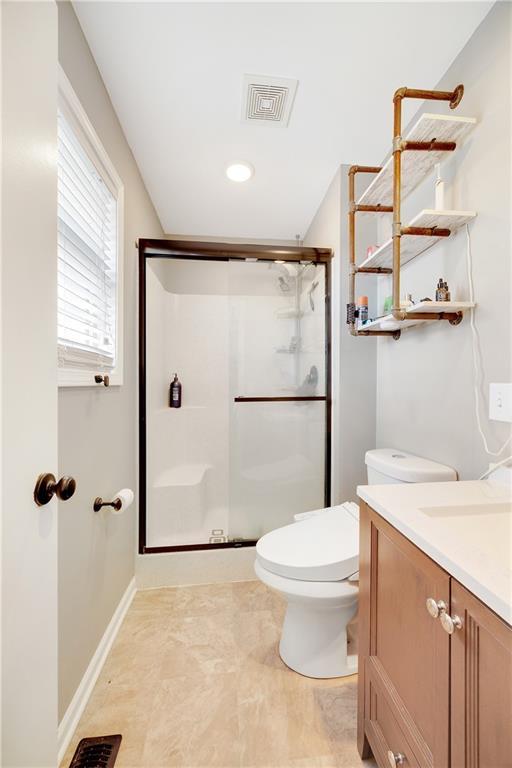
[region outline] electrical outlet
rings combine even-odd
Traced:
[[[512,422],[512,383],[491,383],[489,394],[489,416],[490,420],[506,422]]]

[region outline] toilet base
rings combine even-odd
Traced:
[[[347,625],[358,609],[356,600],[349,606],[328,606],[317,608],[309,602],[305,604],[289,600],[284,621],[279,649],[281,658],[288,667],[305,676],[315,678],[331,678],[351,675],[357,673],[357,655],[348,655],[347,650]]]

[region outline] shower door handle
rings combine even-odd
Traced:
[[[247,397],[239,396],[234,398],[234,403],[251,402],[290,402],[313,401],[326,401],[327,397],[325,396],[261,396],[263,397],[251,396]]]

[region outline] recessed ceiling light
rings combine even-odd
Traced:
[[[274,260],[274,263],[279,264],[285,264],[285,260]]]
[[[226,175],[231,181],[238,182],[242,182],[246,181],[250,179],[254,173],[253,167],[248,163],[242,162],[244,163],[238,163],[232,164],[226,168]]]

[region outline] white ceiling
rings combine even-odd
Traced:
[[[490,8],[491,3],[185,3],[77,2],[73,4],[166,233],[253,238],[290,238],[305,234],[339,163],[379,164],[391,145],[392,95],[398,86],[430,88],[435,85]],[[241,122],[242,82],[245,73],[295,78],[300,81],[288,128]],[[228,181],[223,173],[229,162],[248,160],[255,168],[255,177],[244,185]],[[410,116],[419,104],[408,103]]]

